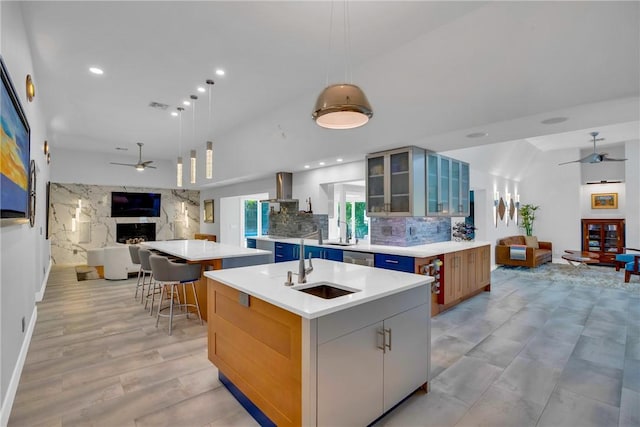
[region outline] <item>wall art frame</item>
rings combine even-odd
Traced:
[[[592,193],[591,196],[591,209],[618,209],[618,193]]]

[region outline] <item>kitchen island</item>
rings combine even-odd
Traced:
[[[273,423],[279,426],[318,425],[366,425],[377,419],[418,388],[427,386],[430,367],[430,289],[431,277],[319,259],[313,259],[314,269],[307,278],[307,284],[297,284],[293,274],[294,286],[285,286],[288,271],[298,272],[298,262],[286,262],[207,272],[210,307],[208,318],[208,357],[218,367],[221,380],[262,425]],[[352,292],[327,300],[305,292],[322,284],[341,293]]]

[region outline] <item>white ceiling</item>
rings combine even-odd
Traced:
[[[639,139],[640,109],[640,2],[490,2],[350,1],[350,59],[353,81],[364,89],[375,111],[370,124],[350,131],[329,131],[318,127],[309,119],[314,100],[327,82],[339,82],[344,77],[343,2],[335,1],[331,49],[329,44],[330,1],[102,2],[31,2],[22,3],[25,25],[32,44],[38,99],[44,106],[52,147],[117,154],[115,147],[128,147],[131,158],[137,159],[136,142],[144,142],[144,159],[174,159],[178,152],[178,120],[168,114],[191,94],[199,95],[195,114],[188,108],[183,117],[182,153],[194,147],[201,151],[207,138],[215,141],[217,183],[230,182],[282,170],[301,170],[303,164],[343,157],[346,161],[360,159],[368,152],[410,144],[441,151],[475,145],[525,139],[543,150],[590,146],[588,132],[598,130],[607,144]],[[195,91],[208,78],[214,78],[212,132],[208,132],[208,99]],[[152,100],[170,105],[169,111],[158,111],[147,106]],[[543,125],[541,120],[561,116],[569,119],[561,124]],[[464,135],[480,131],[490,133],[486,138],[469,139]],[[90,65],[105,69],[103,77],[88,73]],[[224,78],[213,75],[217,67],[227,70]]]

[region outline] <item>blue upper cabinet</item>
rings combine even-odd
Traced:
[[[256,239],[248,238],[246,240],[247,244],[247,248],[253,248],[255,249],[257,245]]]
[[[275,263],[281,262],[290,261],[299,259],[300,246],[296,244],[293,244],[277,242],[275,244]]]
[[[382,254],[376,253],[374,256],[374,265],[375,267],[388,269],[412,273],[414,272],[414,258],[412,257],[403,256],[386,254]]]
[[[343,262],[343,251],[338,249],[318,247],[314,246],[305,246],[305,258],[309,259],[309,254],[311,254],[312,258],[317,258]]]

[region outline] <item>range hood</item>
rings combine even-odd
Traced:
[[[260,202],[279,203],[285,203],[298,202],[298,199],[292,199],[292,173],[286,172],[278,172],[276,175],[276,198],[272,199],[260,200]]]

